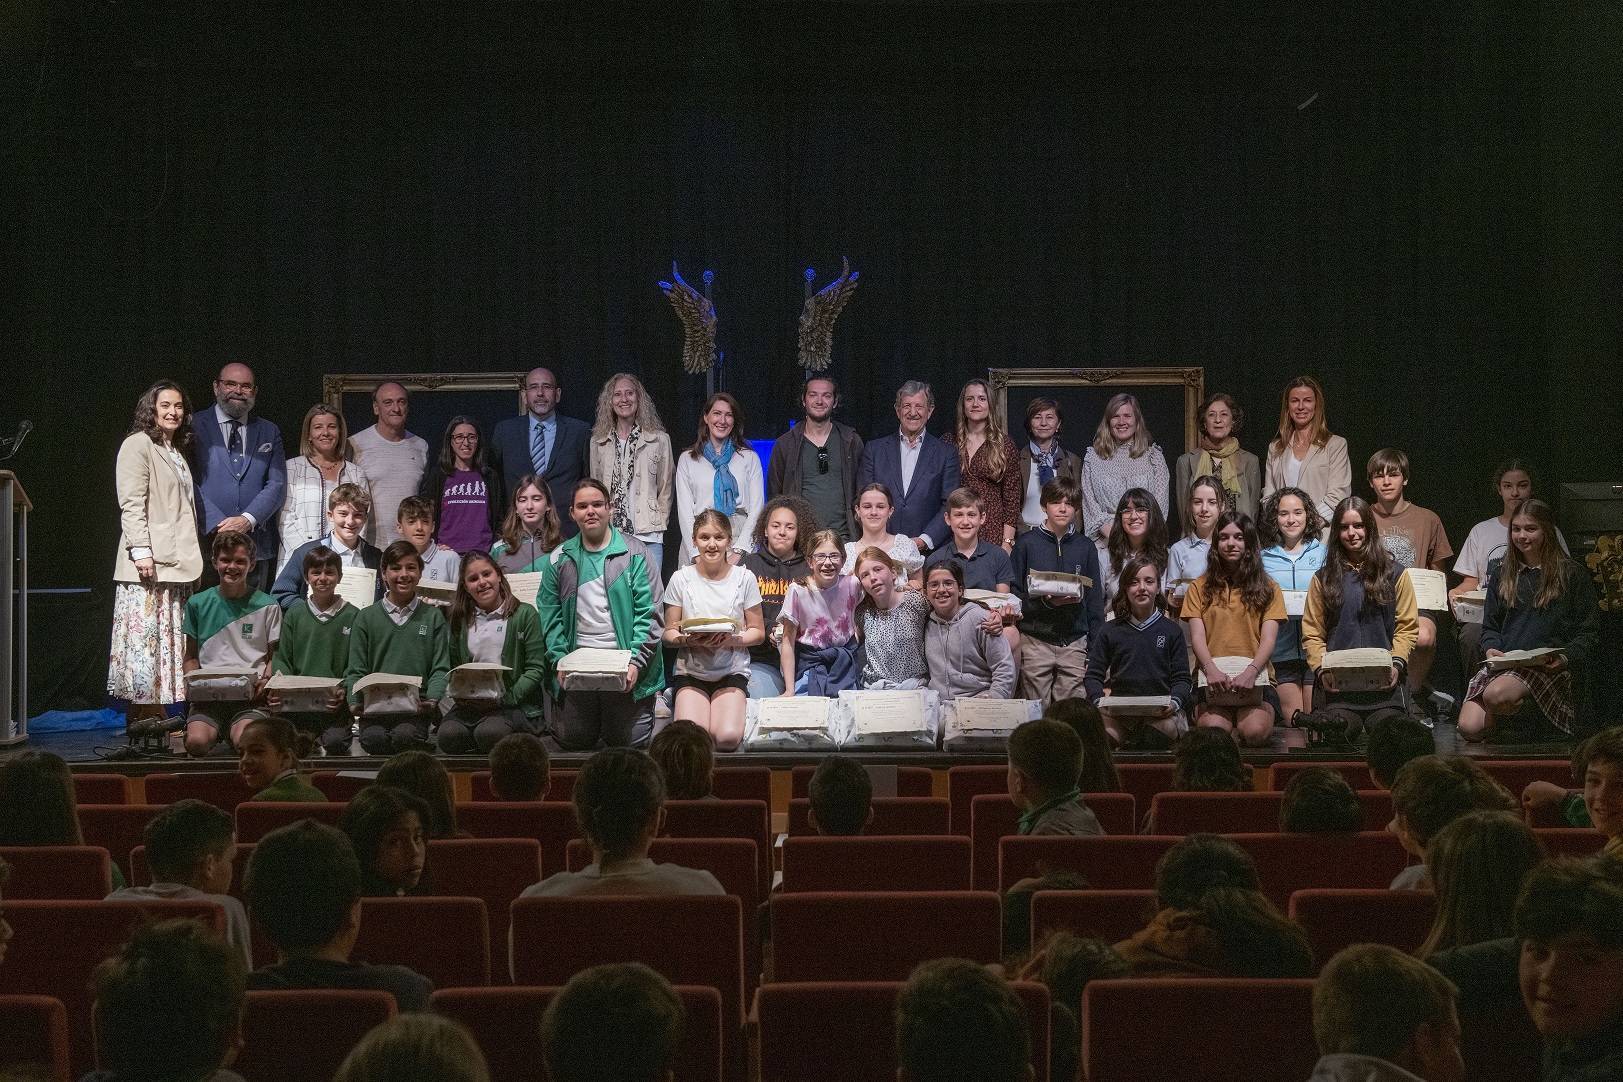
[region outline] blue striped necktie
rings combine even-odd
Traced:
[[[547,449],[547,430],[545,425],[538,422],[532,424],[531,457],[535,475],[540,476],[545,474],[548,460]]]

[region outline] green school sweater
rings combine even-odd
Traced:
[[[520,603],[506,622],[500,663],[510,670],[504,674],[507,690],[503,705],[522,707],[531,718],[543,713],[541,692],[546,673],[547,655],[537,612],[531,605]],[[451,645],[451,667],[469,663],[473,659],[467,647],[467,629],[455,637]]]
[[[280,638],[272,666],[274,673],[296,676],[343,678],[347,672],[352,628],[360,610],[346,601],[337,613],[324,621],[315,616],[307,602],[301,599],[288,609],[284,615]]]
[[[438,701],[445,693],[450,656],[448,626],[440,609],[426,602],[420,602],[403,625],[396,626],[380,602],[360,611],[352,625],[349,659],[344,679],[345,689],[353,710],[361,709],[361,698],[354,690],[355,683],[365,676],[379,672],[418,676],[422,679],[421,698]]]
[[[327,796],[304,780],[297,772],[291,772],[279,778],[251,798],[254,802],[327,802]]]

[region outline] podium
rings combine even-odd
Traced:
[[[33,507],[14,472],[0,470],[0,551],[0,597],[5,601],[0,607],[0,662],[0,748],[27,741],[28,695],[28,558],[27,535],[28,515]]]

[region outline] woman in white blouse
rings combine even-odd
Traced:
[[[757,518],[765,503],[763,472],[760,459],[743,438],[743,411],[736,398],[724,391],[709,396],[701,415],[697,437],[693,445],[679,456],[674,476],[679,524],[682,539],[678,567],[691,562],[695,553],[690,539],[695,517],[708,507],[727,515],[733,524],[730,562],[736,565],[748,549]]]
[[[1153,441],[1136,398],[1132,394],[1120,393],[1110,399],[1090,447],[1085,453],[1082,468],[1082,527],[1085,535],[1093,539],[1100,552],[1102,567],[1119,502],[1128,489],[1141,488],[1152,494],[1164,519],[1168,513],[1169,470],[1161,449]]]
[[[651,398],[637,376],[621,372],[610,377],[599,396],[589,454],[591,475],[608,484],[612,526],[641,540],[649,550],[653,566],[658,570],[663,562],[663,545],[671,510],[673,469],[671,443]]]
[[[1265,475],[1264,500],[1281,488],[1296,487],[1308,493],[1320,515],[1327,522],[1332,521],[1334,508],[1351,493],[1351,474],[1347,443],[1342,437],[1332,434],[1327,426],[1325,397],[1321,387],[1311,376],[1301,376],[1289,382],[1282,395],[1278,435],[1269,445]]]
[[[280,547],[276,570],[279,575],[294,550],[305,543],[328,535],[327,500],[338,484],[351,483],[367,488],[364,476],[353,458],[345,420],[340,412],[325,404],[318,404],[307,410],[301,429],[298,456],[288,459],[286,493],[280,516]]]

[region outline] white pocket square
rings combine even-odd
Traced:
[[[272,449],[272,444],[268,442],[260,444],[256,451],[259,453],[269,453]]]

